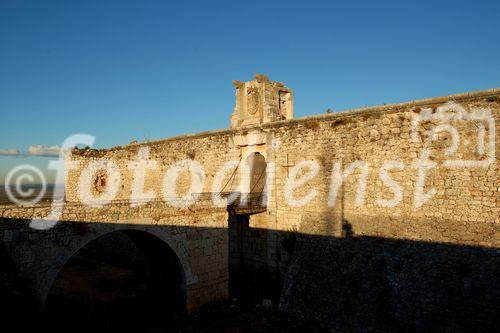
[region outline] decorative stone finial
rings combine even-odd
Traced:
[[[244,86],[244,83],[240,81],[236,80],[233,80],[232,82],[235,87],[238,88],[242,86],[243,84]]]
[[[258,83],[262,82],[266,82],[270,81],[267,75],[263,74],[255,74],[254,77],[255,81],[260,82]]]

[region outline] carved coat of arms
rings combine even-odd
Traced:
[[[247,110],[248,114],[253,115],[257,113],[258,110],[259,112],[260,106],[260,96],[258,90],[255,88],[248,88],[247,91]]]

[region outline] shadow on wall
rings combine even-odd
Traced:
[[[281,295],[280,310],[305,319],[318,321],[333,330],[346,331],[492,331],[497,330],[500,324],[500,291],[497,284],[500,273],[500,250],[496,249],[370,237],[357,237],[352,234],[352,229],[347,226],[344,238],[299,235]]]
[[[1,243],[0,248],[0,310],[2,322],[2,326],[10,322],[15,323],[19,323],[18,327],[22,329],[26,319],[26,314],[31,315],[36,313],[36,305],[32,300],[30,293],[26,285],[26,281],[17,273],[16,265],[11,258],[5,246]]]
[[[334,330],[347,331],[413,331],[496,330],[500,323],[500,292],[497,286],[500,273],[500,250],[496,248],[486,248],[371,237],[357,237],[346,220],[342,227],[344,237],[314,236],[301,233],[278,232],[282,238],[295,239],[294,250],[283,286],[280,301],[280,311],[308,320],[315,320]],[[171,253],[161,250],[147,238],[139,239],[145,235],[126,232],[119,237],[100,244],[96,249],[108,249],[102,253],[109,264],[136,269],[142,266],[137,256],[146,254],[146,261],[152,261],[159,278],[153,279],[153,283],[168,283],[173,287],[176,282],[161,276],[172,269]],[[15,261],[12,256],[23,241],[35,246],[36,242],[24,237],[19,238],[2,248],[1,266],[5,268],[2,277],[2,302],[12,302],[12,298],[26,303],[18,292],[12,294],[4,277],[13,277],[8,281],[14,281]],[[228,230],[219,229],[174,227],[165,226],[159,228],[174,229],[178,233],[193,235],[207,232],[228,234]],[[68,228],[66,233],[78,232],[81,237],[90,232],[83,223],[59,223],[56,228]],[[78,255],[67,263],[76,262],[76,270],[81,276],[89,273],[88,261],[78,265]],[[95,223],[91,227],[116,231],[117,224]],[[84,297],[94,297],[93,302],[102,302],[99,295],[90,293]],[[167,316],[168,307],[161,307],[160,316]],[[122,236],[134,240],[133,244],[122,244],[126,240]],[[69,313],[73,310],[63,304],[61,308]],[[28,274],[20,277],[27,281],[33,281]],[[152,226],[142,225],[142,230],[157,228]],[[197,251],[203,264],[203,251]],[[11,223],[11,228],[15,228],[19,221]],[[138,227],[124,225],[124,229]],[[139,269],[139,276],[147,271]],[[86,251],[92,252],[92,247],[87,247]],[[0,231],[5,232],[5,223]],[[141,280],[137,286],[142,289]],[[28,282],[25,290],[31,288]],[[3,297],[10,293],[10,298]],[[100,287],[108,288],[109,284]]]

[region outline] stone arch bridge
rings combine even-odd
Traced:
[[[37,230],[30,227],[31,218],[45,216],[51,208],[49,205],[26,209],[14,207],[4,209],[1,227],[4,253],[15,264],[16,274],[24,280],[23,284],[32,291],[33,301],[42,307],[59,272],[77,251],[98,238],[118,231],[125,232],[140,232],[151,236],[149,241],[142,245],[146,253],[153,237],[159,240],[172,252],[174,261],[168,269],[182,277],[177,286],[180,299],[178,304],[181,311],[190,311],[209,301],[228,298],[228,257],[227,253],[228,241],[227,232],[228,214],[225,209],[215,209],[200,201],[196,207],[192,207],[189,212],[183,212],[161,203],[151,203],[137,209],[131,208],[126,204],[111,204],[104,213],[103,209],[93,210],[79,204],[66,204],[61,219],[52,227],[45,230]],[[168,267],[167,258],[163,259]]]
[[[50,204],[39,204],[31,207],[0,205],[0,238],[5,259],[28,285],[38,303],[43,304],[58,271],[77,250],[94,239],[117,230],[140,230],[159,239],[175,254],[174,266],[181,270],[178,286],[180,301],[187,310],[195,310],[204,303],[228,298],[231,272],[266,272],[269,277],[280,279],[283,285],[279,309],[313,320],[318,320],[333,329],[350,329],[369,327],[418,330],[440,327],[446,330],[498,324],[500,296],[495,286],[499,272],[499,167],[496,150],[499,145],[500,90],[496,89],[293,119],[293,90],[260,74],[253,81],[236,82],[236,104],[229,129],[194,134],[106,149],[73,149],[69,157],[72,166],[66,169],[65,200],[62,215],[56,226],[47,230],[36,230],[29,227],[31,218],[49,216]],[[157,161],[155,167],[146,168],[140,188],[155,198],[133,208],[130,202],[137,184],[137,157],[140,151],[147,152],[149,160]],[[185,207],[177,207],[162,197],[169,170],[174,170],[176,195],[197,198]],[[81,189],[85,187],[94,198],[102,196],[106,188],[116,185],[114,200],[102,207],[91,207],[82,203]],[[240,193],[239,197],[256,198],[249,207],[213,204],[212,193]],[[453,137],[444,133],[437,135],[433,129],[440,125],[446,112],[458,112],[463,116],[447,118],[460,139],[451,156],[448,148]],[[418,164],[424,148],[429,150],[427,164]],[[305,175],[308,181],[290,186],[290,182]],[[193,174],[200,185],[193,194]],[[105,165],[113,165],[114,179]],[[331,183],[340,179],[338,186],[333,192]],[[309,198],[301,204],[295,204],[305,197]],[[93,177],[85,178],[86,170]]]

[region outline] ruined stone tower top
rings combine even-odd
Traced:
[[[282,83],[271,81],[266,75],[260,74],[256,74],[253,81],[243,82],[234,80],[233,83],[236,88],[236,102],[233,114],[231,116],[231,128],[233,128],[270,122],[289,119],[293,118],[293,97],[292,90],[286,87]]]

